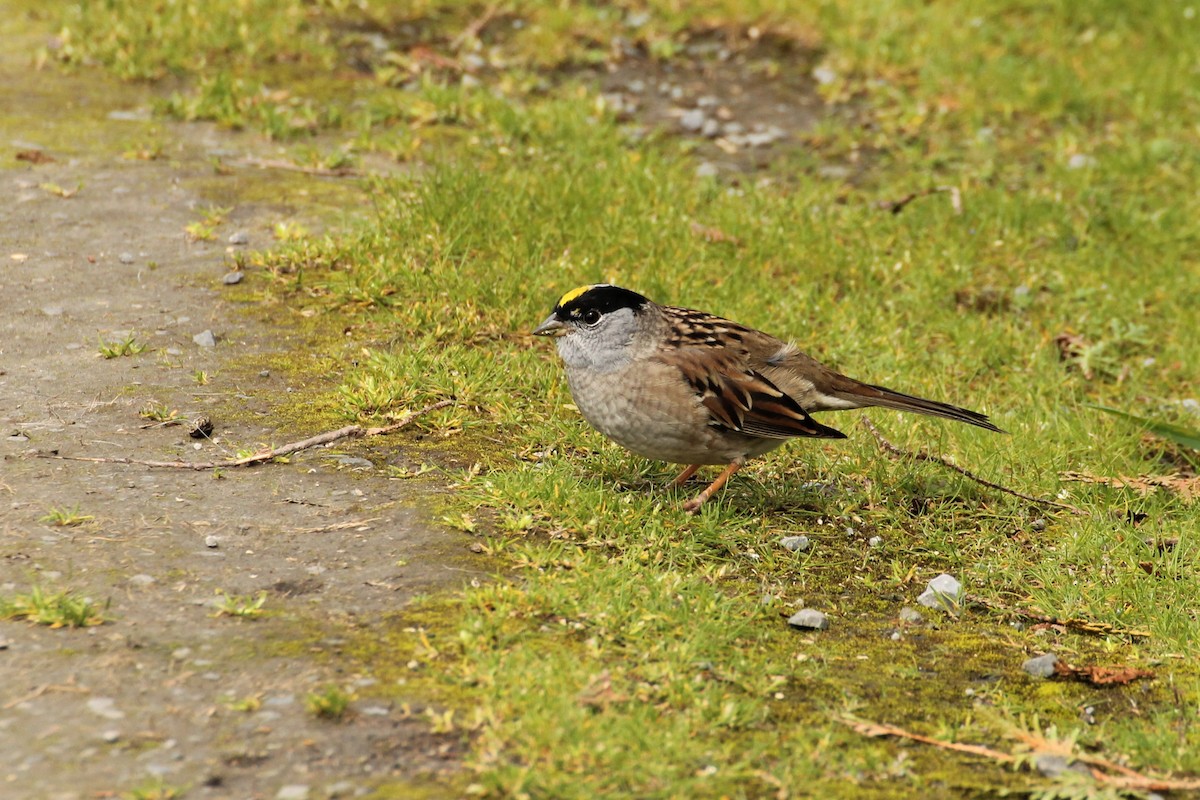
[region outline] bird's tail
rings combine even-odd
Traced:
[[[1005,432],[992,423],[986,415],[949,404],[909,395],[878,386],[859,383],[852,390],[839,392],[836,395],[848,402],[858,403],[864,406],[875,406],[945,418],[973,425],[996,432]]]

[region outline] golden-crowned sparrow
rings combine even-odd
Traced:
[[[877,406],[947,418],[999,432],[985,414],[859,382],[832,370],[790,344],[762,332],[704,312],[658,304],[633,291],[612,284],[582,286],[563,295],[548,318],[532,334],[556,337],[575,405],[594,428],[627,449],[651,459],[688,465],[673,485],[681,485],[703,465],[726,465],[720,475],[684,508],[693,513],[749,459],[764,454],[793,437],[845,438],[845,434],[814,421],[810,413]]]

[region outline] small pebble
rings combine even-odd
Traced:
[[[225,285],[234,285],[240,283],[244,276],[244,271],[237,271],[229,272],[222,276],[222,283]]]
[[[42,307],[42,311],[45,315],[54,317],[62,315],[64,310],[62,306],[58,305],[48,305]]]
[[[329,785],[325,789],[326,795],[330,800],[334,800],[352,795],[355,791],[355,785],[350,781],[343,780]]]
[[[961,583],[951,575],[943,573],[928,582],[926,590],[918,598],[918,603],[926,607],[945,610],[953,610],[958,604],[962,594],[963,588]]]
[[[1057,656],[1051,652],[1043,655],[1030,658],[1024,661],[1021,668],[1028,674],[1034,677],[1041,678],[1049,678],[1055,674],[1055,666],[1058,661]]]
[[[114,720],[123,718],[126,714],[115,707],[115,702],[112,698],[102,697],[94,697],[87,701],[87,708],[93,713],[106,719]]]
[[[120,740],[121,737],[120,730],[108,730],[102,733],[102,740],[110,744],[115,743]]]
[[[785,536],[779,540],[779,544],[791,552],[801,552],[807,550],[810,546],[810,540],[806,535]]]
[[[1032,521],[1030,525],[1031,530],[1038,532],[1044,531],[1047,526],[1046,520],[1042,518],[1039,518]]]
[[[868,546],[873,548],[878,547],[884,542],[881,536],[871,536],[868,541]]]
[[[118,259],[122,264],[130,264],[134,263],[134,258],[133,254],[127,252],[123,252],[119,254]]]
[[[721,125],[716,119],[709,118],[704,120],[700,130],[701,135],[707,138],[715,138],[721,133]]]
[[[825,85],[832,83],[837,79],[837,73],[832,68],[825,66],[818,66],[812,71],[812,75],[818,84]]]
[[[156,579],[152,576],[147,574],[142,573],[131,576],[128,580],[130,584],[141,586],[148,586],[156,583]]]
[[[645,92],[646,88],[645,82],[640,79],[634,79],[627,84],[626,89],[633,94],[641,94]]]
[[[827,617],[823,612],[813,609],[806,608],[797,612],[788,619],[788,624],[793,627],[803,629],[826,630],[829,626],[829,621]]]
[[[924,621],[923,615],[919,610],[909,606],[903,606],[898,613],[898,617],[901,622],[911,624],[918,624]]]
[[[239,231],[231,234],[228,239],[229,244],[236,245],[245,245],[249,243],[249,237],[245,232]]]
[[[686,112],[680,117],[679,122],[680,127],[687,132],[696,132],[701,130],[707,118],[706,114],[701,109],[693,109]]]
[[[1071,156],[1067,163],[1068,169],[1076,170],[1095,166],[1097,162],[1094,158],[1084,154],[1077,153]]]
[[[276,800],[305,800],[309,797],[310,787],[302,784],[284,785],[279,789],[276,795]]]
[[[696,176],[702,178],[713,177],[717,176],[719,171],[715,164],[705,161],[698,165],[695,172]]]
[[[194,343],[202,347],[214,347],[216,343],[216,339],[211,330],[206,330],[192,337],[193,338]]]
[[[344,466],[358,468],[373,469],[374,465],[372,462],[364,458],[337,454],[331,454],[326,457],[335,461]]]
[[[219,547],[220,541],[218,537],[214,535],[208,535],[205,539],[205,543],[206,547],[211,548],[215,548]]]

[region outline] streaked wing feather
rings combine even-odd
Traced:
[[[734,350],[721,351],[705,346],[683,346],[660,355],[663,362],[678,368],[710,415],[712,424],[752,436],[783,439],[797,437],[844,438],[844,434],[817,422],[794,400],[763,375],[749,366],[747,353]]]

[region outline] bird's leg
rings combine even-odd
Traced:
[[[729,478],[741,468],[744,462],[740,461],[734,461],[728,465],[712,483],[693,499],[684,504],[683,509],[690,514],[696,513],[703,504],[717,491],[722,488]]]
[[[674,479],[671,485],[673,487],[677,487],[683,484],[697,472],[701,465],[697,464],[687,466],[679,476]]]

